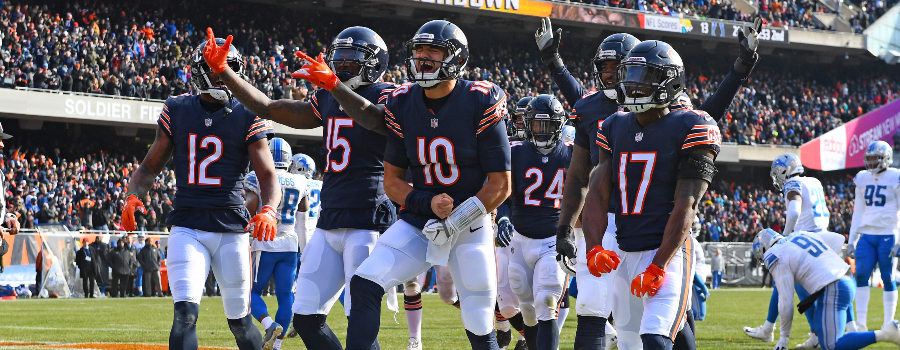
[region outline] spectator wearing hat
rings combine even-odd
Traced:
[[[83,292],[85,298],[94,298],[95,280],[96,276],[92,257],[93,255],[88,244],[88,238],[84,238],[80,249],[76,253],[76,264],[79,268],[80,272],[80,276],[82,279]]]
[[[143,272],[143,297],[157,296],[161,296],[161,287],[159,269],[162,262],[162,257],[160,251],[157,246],[155,246],[150,238],[146,238],[144,246],[140,251],[139,255],[139,259]]]

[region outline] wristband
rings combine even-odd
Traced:
[[[406,198],[404,207],[412,213],[429,217],[433,216],[434,212],[431,207],[431,201],[436,195],[430,192],[423,190],[413,189]]]

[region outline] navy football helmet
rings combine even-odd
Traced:
[[[641,41],[632,35],[625,33],[617,33],[607,37],[599,46],[597,52],[592,60],[592,76],[603,92],[608,98],[613,99],[617,98],[615,82],[617,71],[609,71],[604,69],[604,62],[615,62],[617,66],[624,60],[629,52]],[[612,75],[612,81],[604,81],[603,74]]]
[[[231,93],[224,84],[218,84],[209,80],[208,74],[212,72],[203,55],[203,51],[208,42],[205,39],[192,53],[190,57],[190,69],[191,75],[190,82],[193,88],[201,93],[208,93],[212,97],[220,101],[229,101]],[[242,56],[234,46],[230,45],[228,54],[226,59],[229,66],[236,74],[242,78],[246,79],[244,75],[244,62]],[[221,38],[216,38],[216,45],[221,46],[225,45],[225,40]]]
[[[440,20],[434,20],[423,25],[417,32],[413,38],[406,43],[407,55],[406,64],[409,75],[409,80],[416,83],[425,88],[431,88],[443,81],[457,79],[465,68],[469,57],[468,41],[461,29],[451,22]],[[440,47],[445,50],[445,57],[441,60],[437,60],[415,57],[416,46],[425,45]],[[439,67],[432,73],[419,72],[418,67],[420,63],[424,66]]]
[[[379,81],[387,69],[389,56],[385,42],[375,31],[365,27],[350,27],[339,33],[328,47],[325,57],[325,61],[338,77],[344,85],[353,90],[361,86],[368,85]],[[342,63],[353,63],[358,65],[356,72],[344,70]]]
[[[525,136],[524,125],[524,121],[523,117],[528,105],[535,97],[527,96],[520,99],[516,104],[515,110],[508,114],[512,117],[507,124],[507,135],[511,137],[516,137],[520,140],[524,140]]]
[[[669,44],[661,41],[652,40],[639,43],[629,53],[617,69],[617,101],[619,105],[626,107],[632,112],[641,113],[653,108],[664,108],[673,103],[685,89],[684,65],[680,56]]]
[[[524,115],[525,127],[525,138],[537,147],[547,149],[554,148],[561,138],[562,129],[568,120],[567,114],[564,110],[561,103],[554,97],[550,95],[543,94],[535,97],[529,103]]]

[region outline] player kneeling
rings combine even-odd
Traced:
[[[800,312],[813,312],[813,330],[818,334],[820,346],[825,350],[840,349],[859,349],[877,342],[890,342],[900,345],[900,332],[897,321],[885,323],[881,330],[862,332],[845,333],[847,308],[851,308],[855,293],[855,284],[846,274],[849,267],[836,252],[823,243],[813,234],[806,232],[795,232],[787,238],[769,228],[759,232],[753,243],[753,254],[764,263],[771,272],[777,288],[784,291],[791,290],[795,282],[801,284],[806,291],[815,291],[797,305]],[[780,293],[778,304],[780,320],[780,338],[774,349],[779,350],[788,348],[793,315],[792,302],[794,296],[790,293]]]

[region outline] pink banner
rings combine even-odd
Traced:
[[[804,166],[809,168],[828,171],[864,167],[864,153],[867,146],[873,141],[882,140],[892,144],[892,137],[900,128],[900,99],[897,99],[877,109],[851,121],[801,146],[800,150],[801,160]]]

